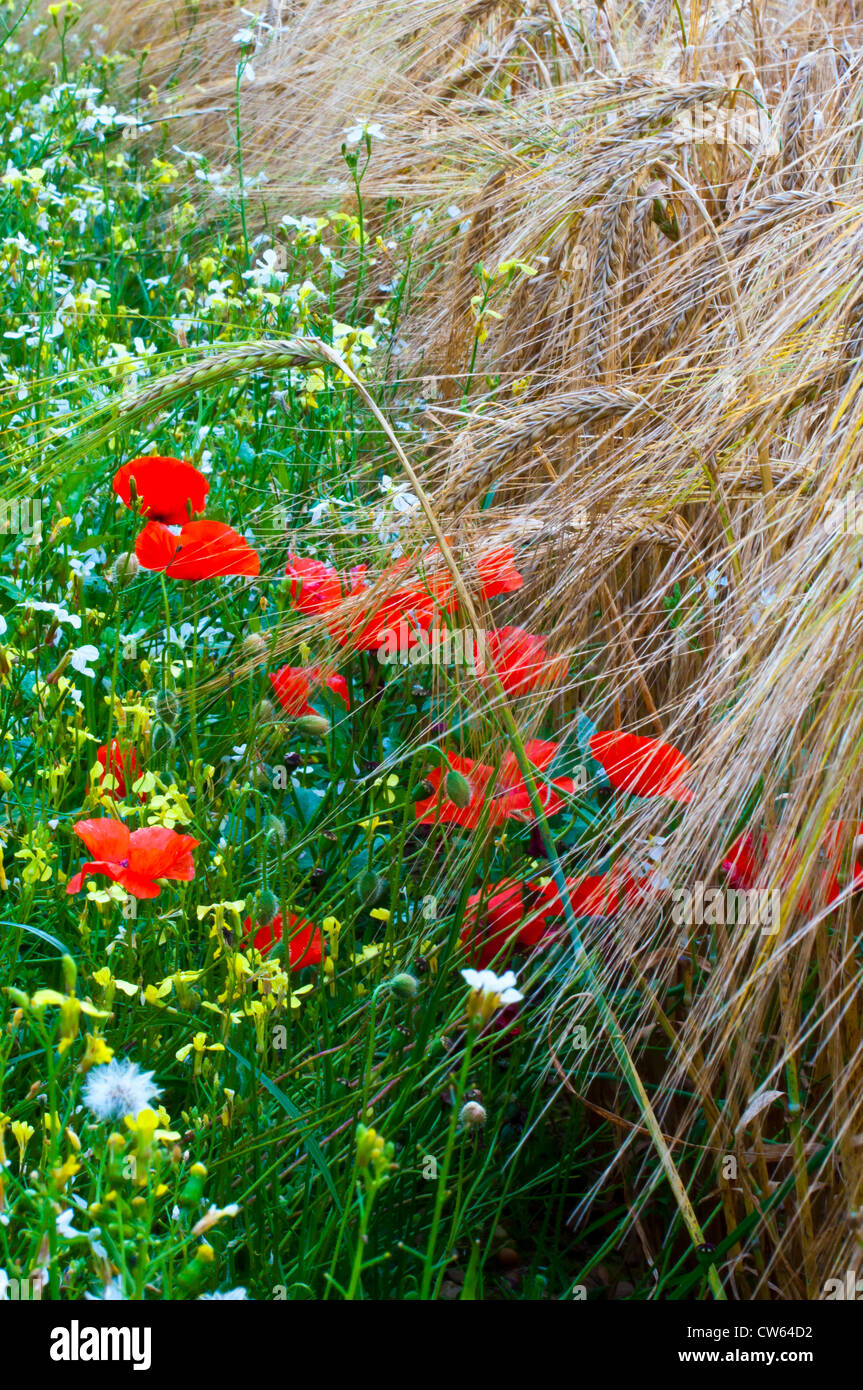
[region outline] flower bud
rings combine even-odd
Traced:
[[[267,645],[263,636],[258,632],[250,632],[244,639],[242,643],[242,652],[245,657],[254,660],[262,659],[266,651]]]
[[[196,1206],[201,1200],[207,1175],[206,1167],[200,1163],[195,1163],[190,1170],[189,1176],[179,1195],[178,1202],[181,1207]]]
[[[61,965],[63,976],[65,992],[69,995],[74,994],[77,974],[77,968],[75,962],[71,956],[64,954],[61,958]]]
[[[406,972],[398,974],[389,981],[391,990],[403,998],[412,998],[416,997],[418,990],[418,982],[414,976]]]
[[[484,1126],[487,1120],[487,1112],[482,1105],[474,1101],[469,1101],[462,1108],[459,1115],[460,1122],[467,1128],[480,1128]]]
[[[177,735],[173,728],[160,720],[156,719],[152,724],[150,735],[151,747],[154,753],[160,751],[172,748],[176,743]]]
[[[302,733],[321,738],[326,737],[330,732],[332,727],[330,721],[319,715],[304,715],[297,719],[295,728]]]
[[[470,783],[461,773],[454,769],[450,769],[445,779],[444,787],[447,798],[460,809],[464,809],[469,805],[471,797],[471,790]]]
[[[255,915],[256,924],[261,927],[269,925],[276,916],[279,910],[279,901],[275,894],[269,889],[263,889],[258,897]]]
[[[202,1286],[205,1278],[209,1276],[213,1264],[215,1260],[215,1252],[211,1246],[202,1243],[198,1248],[193,1259],[183,1267],[177,1276],[177,1282],[187,1293],[197,1294]]]
[[[160,692],[157,696],[155,702],[155,710],[158,717],[164,724],[174,724],[180,716],[180,705],[177,697],[170,692]]]
[[[123,552],[116,557],[114,561],[109,567],[106,574],[107,581],[111,584],[122,587],[135,579],[141,568],[140,562],[134,552]]]
[[[265,824],[265,832],[267,843],[274,841],[281,845],[285,845],[288,839],[287,828],[284,821],[273,815],[269,815]]]
[[[360,877],[358,881],[358,891],[363,904],[368,907],[373,907],[385,896],[388,884],[385,879],[379,874],[372,870],[366,870]]]

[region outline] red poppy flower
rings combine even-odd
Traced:
[[[428,634],[432,626],[445,613],[454,614],[456,610],[455,592],[451,575],[441,564],[422,573],[412,573],[413,561],[401,559],[387,569],[381,577],[381,590],[377,597],[371,596],[340,630],[330,626],[331,635],[359,650],[373,650],[386,645],[392,634],[407,633],[408,646],[417,632]],[[411,577],[394,588],[388,587],[406,573]]]
[[[153,456],[141,456],[123,465],[114,475],[112,487],[128,509],[133,507],[130,482],[133,477],[142,516],[168,524],[183,525],[191,519],[191,514],[203,511],[210,483],[191,463],[171,457]]]
[[[766,835],[760,835],[760,844],[756,846],[756,838],[752,831],[745,831],[733,843],[722,862],[722,869],[726,873],[733,888],[747,890],[755,886],[761,866],[766,859],[768,846]]]
[[[277,699],[288,714],[294,717],[318,713],[308,702],[311,690],[315,687],[325,686],[342,698],[349,709],[350,705],[346,680],[342,675],[326,675],[320,667],[294,667],[286,665],[274,673],[269,674],[269,679]]]
[[[664,796],[681,803],[691,803],[692,793],[682,782],[691,770],[688,760],[673,746],[654,738],[637,736],[620,731],[594,734],[589,741],[591,754],[602,765],[614,789],[643,797]]]
[[[487,661],[496,671],[507,694],[517,696],[534,689],[546,687],[565,679],[568,669],[567,658],[549,658],[544,637],[532,634],[521,628],[508,626],[487,633],[485,640],[485,654]]]
[[[365,578],[366,566],[359,566],[342,576],[332,567],[317,559],[290,554],[285,572],[291,581],[290,589],[292,605],[301,613],[312,616],[332,612],[340,608],[345,599],[366,589]]]
[[[123,799],[132,785],[141,775],[135,748],[131,746],[123,747],[119,740],[112,739],[110,754],[110,764],[107,744],[100,746],[96,756],[103,770],[99,780],[101,787],[107,774],[114,778],[116,785],[107,792],[115,799]]]
[[[289,940],[289,959],[292,970],[320,964],[323,958],[323,946],[321,933],[317,927],[292,913],[288,913],[288,923],[291,934]],[[251,945],[263,953],[267,952],[277,942],[283,940],[283,916],[279,912],[270,923],[255,929],[250,917],[245,918],[243,934],[247,937],[253,933]]]
[[[507,546],[494,551],[478,561],[477,568],[480,584],[480,599],[487,600],[499,594],[513,592],[523,585],[523,577],[514,564],[514,553],[511,547]]]
[[[474,829],[479,825],[488,801],[487,824],[499,825],[509,818],[530,822],[534,819],[527,788],[513,753],[509,752],[503,756],[496,782],[493,767],[447,752],[446,757],[450,768],[466,779],[471,797],[465,806],[457,806],[446,794],[447,770],[440,767],[430,770],[426,780],[435,788],[432,795],[415,803],[417,820],[424,824],[451,823]],[[561,793],[572,794],[576,787],[571,778],[560,778],[547,785],[539,778],[537,786],[542,806],[547,816],[555,815],[566,804]],[[529,761],[539,773],[549,767],[559,745],[541,740],[532,740],[525,744],[525,752]]]
[[[86,877],[92,875],[103,875],[120,884],[132,896],[142,899],[158,897],[160,890],[157,879],[191,881],[195,875],[192,851],[201,843],[194,838],[159,826],[130,831],[124,824],[109,818],[78,821],[73,828],[94,857],[67,884],[67,894],[79,893]]]
[[[472,963],[482,970],[513,949],[520,948],[527,950],[550,944],[554,934],[548,930],[544,911],[530,906],[530,893],[525,893],[525,885],[515,880],[503,880],[494,886],[490,894],[477,893],[468,898],[461,933],[461,939]]]
[[[507,546],[498,549],[478,559],[475,564],[476,583],[468,586],[476,589],[480,600],[485,601],[501,593],[513,592],[523,585],[523,577],[514,565],[514,554],[511,547]],[[438,610],[443,609],[453,616],[457,610],[457,598],[453,579],[438,546],[434,545],[422,558],[424,574],[420,584],[425,593],[431,591]],[[407,568],[416,563],[416,556],[414,560],[402,559],[392,569]]]
[[[178,537],[160,522],[149,522],[137,539],[135,553],[142,566],[150,570],[161,571],[178,580],[198,581],[226,575],[258,576],[260,569],[260,560],[257,553],[242,536],[228,526],[215,521],[201,520],[184,525]]]
[[[566,878],[567,891],[575,916],[590,916],[607,917],[615,914],[623,904],[636,903],[642,895],[639,883],[633,878],[626,861],[619,861],[612,869],[603,874]],[[556,884],[552,881],[535,890],[546,915],[555,917],[564,915],[562,896]]]
[[[751,891],[763,884],[769,846],[766,834],[757,835],[751,831],[744,831],[729,848],[722,862],[722,868],[728,877],[731,887],[737,890]],[[844,821],[828,823],[821,845],[822,857],[826,857],[827,865],[812,879],[820,888],[820,894],[827,905],[833,904],[843,891],[842,849]],[[794,846],[786,855],[781,867],[783,886],[790,886],[800,862],[800,851]],[[858,862],[855,848],[853,869],[851,874],[852,892],[863,890],[863,865]],[[812,895],[804,886],[798,904],[803,912],[811,912],[813,905]],[[863,831],[863,824],[856,827],[857,836]]]

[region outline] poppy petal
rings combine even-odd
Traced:
[[[130,832],[124,824],[110,818],[101,818],[79,821],[73,826],[74,831],[84,843],[89,851],[101,861],[119,862],[128,858],[130,841]]]
[[[179,538],[159,521],[153,521],[148,523],[136,540],[135,555],[144,569],[155,571],[165,571],[171,563],[179,547]]]
[[[190,520],[190,515],[203,510],[210,484],[202,473],[188,462],[170,456],[141,456],[125,464],[113,475],[112,488],[127,508],[132,508],[131,483],[133,477],[141,514],[145,517],[166,523],[181,525]]]

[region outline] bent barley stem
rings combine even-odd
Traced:
[[[691,1240],[696,1247],[705,1245],[704,1235],[625,1040],[621,1027],[585,950],[568,890],[565,876],[542,805],[532,769],[506,695],[495,668],[492,664],[485,676],[493,687],[494,703],[492,707],[499,714],[526,786],[532,811],[539,827],[555,884],[560,894],[575,953],[577,966],[595,1000],[620,1069],[640,1109]],[[388,437],[413,488],[451,574],[461,603],[477,640],[482,629],[475,607],[426,493],[395,434],[365,386],[333,349],[323,345],[326,357],[349,377]],[[716,1299],[725,1300],[726,1296],[715,1266],[708,1265],[708,1281]]]

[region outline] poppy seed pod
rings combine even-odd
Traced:
[[[461,773],[454,769],[450,769],[446,776],[444,786],[447,798],[459,809],[464,809],[470,804],[471,796],[470,783]]]

